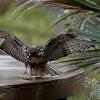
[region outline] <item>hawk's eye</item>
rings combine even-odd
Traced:
[[[30,52],[28,55],[31,56]]]

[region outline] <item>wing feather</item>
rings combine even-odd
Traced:
[[[0,49],[9,55],[22,62],[26,63],[28,59],[27,56],[26,50],[27,46],[15,36],[9,33],[4,31],[0,31]]]
[[[52,61],[60,58],[63,57],[67,56],[67,55],[81,51],[83,51],[91,47],[90,45],[86,44],[82,44],[77,41],[76,42],[75,36],[74,36],[71,34],[61,34],[51,39],[45,44],[44,49],[44,57],[46,61]]]

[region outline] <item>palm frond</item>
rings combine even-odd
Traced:
[[[100,19],[97,15],[96,13],[95,15],[90,17],[86,20],[80,23],[80,24],[78,23],[79,24],[78,28],[73,28],[70,32],[69,30],[67,34],[71,34],[76,35],[76,38],[77,42],[84,43],[91,45],[95,45],[95,47],[93,49],[82,52],[78,52],[77,54],[74,54],[74,56],[69,56],[68,58],[62,61],[62,62],[66,62],[66,63],[71,65],[74,66],[81,67],[85,67],[92,66],[92,68],[97,70],[98,69],[100,73],[100,66],[97,66],[98,63],[100,63]],[[77,23],[75,24],[77,25]],[[67,29],[68,31],[68,28]],[[70,60],[69,58],[70,57]]]
[[[98,0],[38,0],[36,1],[41,1],[46,4],[55,5],[53,6],[58,6],[62,7],[63,8],[68,8],[66,9],[70,8],[74,8],[83,9],[95,11],[100,11],[100,1]],[[59,4],[60,4],[61,5],[59,5]]]

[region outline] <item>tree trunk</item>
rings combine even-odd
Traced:
[[[6,13],[5,12],[9,6],[12,2],[14,0],[0,0],[0,14]]]

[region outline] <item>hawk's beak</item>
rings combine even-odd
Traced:
[[[44,55],[44,52],[40,52],[39,51],[38,56],[40,56]]]

